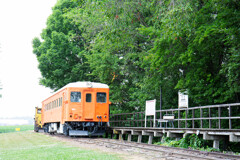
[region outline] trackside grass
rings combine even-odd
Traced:
[[[16,128],[19,128],[21,130],[19,131],[24,131],[33,130],[34,128],[34,126],[32,125],[18,125],[16,126],[0,126],[0,133],[1,133],[16,132]]]
[[[94,150],[84,150],[77,147],[70,146],[69,144],[63,142],[59,142],[59,141],[49,136],[41,134],[35,133],[32,131],[25,131],[21,132],[1,133],[0,136],[0,160],[38,160],[42,159],[47,160],[86,160],[116,160],[121,159],[117,155],[99,152]]]

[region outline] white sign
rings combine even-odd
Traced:
[[[154,126],[155,128],[155,114],[156,108],[155,110],[156,104],[156,100],[157,99],[153,100],[146,101],[145,117],[145,126],[146,128],[147,120],[147,116],[154,116],[154,122],[153,120]]]
[[[156,100],[148,100],[150,101],[146,101],[146,112],[145,110],[146,113],[144,114],[149,115],[155,115],[155,112]]]
[[[188,108],[188,97],[187,92],[180,92],[179,90],[178,95],[178,102],[179,108]]]

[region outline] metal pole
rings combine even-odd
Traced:
[[[160,85],[160,110],[162,110],[162,87]],[[161,113],[161,112],[160,111],[160,113]]]
[[[160,85],[160,119],[162,119],[162,87]],[[160,128],[162,126],[162,122],[160,122]]]

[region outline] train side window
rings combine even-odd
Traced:
[[[102,92],[98,92],[97,95],[97,102],[100,103],[106,103],[106,93]]]
[[[71,102],[81,102],[81,92],[71,92]]]
[[[86,102],[91,102],[92,100],[92,94],[88,93],[87,95],[86,93]]]

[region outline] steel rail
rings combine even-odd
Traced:
[[[203,160],[204,159],[209,160],[228,159],[234,160],[238,160],[240,159],[240,155],[224,154],[225,153],[213,152],[209,152],[196,150],[181,148],[164,146],[142,143],[124,141],[124,140],[121,141],[113,139],[103,138],[95,138],[71,137],[67,137],[63,135],[58,134],[54,134],[50,136],[76,140],[77,142],[81,142],[91,144],[95,144],[99,145],[99,142],[104,143],[102,144],[107,143],[109,144],[123,146],[135,148],[161,153],[165,156],[158,157],[161,158],[167,158],[167,159],[172,157],[177,158],[195,159],[199,159]]]
[[[99,145],[103,145],[98,143],[117,145],[118,146],[122,146],[134,148],[142,149],[144,150],[157,152],[162,154],[165,156],[161,156],[158,158],[166,158],[168,159],[174,157],[174,158],[178,158],[182,159],[183,158],[188,159],[190,158],[196,160],[216,160],[216,158],[212,158],[200,156],[194,155],[185,154],[176,152],[169,151],[169,148],[167,152],[167,150],[160,150],[157,148],[151,148],[144,146],[141,144],[136,145],[132,144],[127,144],[124,140],[124,143],[113,142],[100,139],[88,139],[88,144],[94,144],[92,143]],[[79,139],[76,141],[86,143],[86,140]]]
[[[140,149],[144,149],[152,151],[162,152],[176,154],[180,156],[184,156],[188,158],[192,158],[209,159],[223,159],[223,158],[236,160],[240,159],[240,156],[238,155],[233,155],[216,152],[210,152],[195,150],[182,148],[172,147],[163,146],[151,144],[142,143],[123,141],[115,140],[111,139],[111,141],[115,141],[110,143],[110,139],[104,139],[100,138],[102,139],[97,139],[98,142],[99,141],[106,143],[106,142],[109,143],[117,145],[121,145],[138,148]],[[181,151],[181,153],[173,151],[176,150]],[[191,155],[189,154],[194,153],[198,155]],[[165,150],[160,150],[160,149],[164,149]],[[207,156],[208,157],[203,157],[203,156]],[[153,147],[155,148],[150,148]]]

